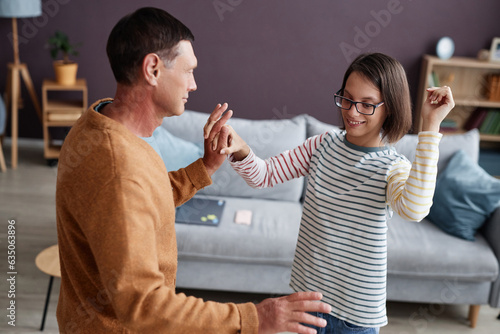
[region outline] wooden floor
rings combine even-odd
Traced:
[[[10,169],[10,152],[7,140],[4,146],[4,152],[9,170],[5,173],[0,173],[0,255],[0,333],[39,333],[43,309],[49,280],[49,276],[39,271],[35,265],[35,257],[41,251],[57,242],[55,216],[55,193],[56,169],[47,166],[43,156],[42,142],[24,141],[20,142],[19,165],[17,170]],[[468,327],[467,315],[468,305],[435,306],[426,304],[398,303],[388,302],[389,325],[381,329],[381,333],[407,334],[420,333],[458,334],[463,333],[486,334],[500,333],[500,322],[497,318],[499,310],[484,305],[481,309],[477,328],[473,330]],[[10,299],[6,297],[9,289],[6,274],[9,270],[7,263],[7,226],[9,220],[15,220],[16,234],[16,315],[16,327],[8,326],[7,309]],[[262,295],[206,291],[184,291],[185,293],[206,299],[224,302],[257,302],[270,296]],[[55,316],[60,280],[55,278],[46,323],[45,333],[59,333]]]

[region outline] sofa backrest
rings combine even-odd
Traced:
[[[249,145],[259,157],[264,159],[273,156],[302,144],[306,138],[306,120],[304,116],[298,116],[290,119],[251,120],[233,117],[228,122],[235,130]],[[199,194],[218,196],[257,198],[288,201],[299,201],[303,188],[303,180],[299,179],[290,181],[268,189],[254,189],[248,186],[240,176],[236,174],[226,161],[217,172],[212,176],[213,184],[199,192]],[[199,144],[203,142],[203,127],[207,121],[209,114],[187,110],[182,116],[165,118],[161,126],[176,137]]]
[[[462,149],[473,161],[478,162],[479,158],[479,133],[476,128],[465,133],[451,135],[444,135],[440,143],[439,148],[438,173],[444,170],[451,158],[458,150]],[[418,135],[414,134],[409,134],[404,136],[401,140],[394,145],[398,153],[405,155],[412,163],[415,158],[415,150],[417,143]]]
[[[323,134],[327,132],[332,130],[337,131],[339,130],[339,127],[335,125],[329,124],[318,120],[312,116],[305,114],[302,116],[306,119],[307,125],[307,138],[309,138],[313,136]]]

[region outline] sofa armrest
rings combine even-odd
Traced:
[[[500,267],[500,206],[493,213],[481,229],[481,232],[489,244],[493,251],[498,261]],[[492,287],[489,302],[491,306],[496,308],[500,307],[500,273],[496,280],[492,283]]]

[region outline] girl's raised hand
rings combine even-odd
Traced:
[[[233,154],[233,158],[238,161],[242,160],[250,153],[250,149],[246,143],[236,132],[231,126],[225,123],[233,114],[232,110],[229,110],[224,114],[228,107],[228,103],[218,104],[208,119],[204,127],[205,151],[205,156],[210,155],[207,153],[211,153],[217,155],[215,161],[222,163],[225,155]]]
[[[216,136],[213,141],[214,147],[218,147],[223,146],[219,153],[226,155],[233,154],[234,160],[239,161],[243,160],[250,152],[250,148],[246,143],[236,132],[230,125],[226,124]],[[218,142],[223,138],[227,138],[226,142],[221,144]]]
[[[455,105],[451,89],[448,86],[427,88],[428,96],[423,105],[421,114],[422,120],[422,131],[430,131],[439,132],[440,125],[443,120],[454,107]]]

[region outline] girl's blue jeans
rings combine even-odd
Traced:
[[[313,312],[314,313],[309,313],[315,316],[327,320],[327,327],[321,328],[309,325],[304,326],[310,327],[316,329],[318,334],[379,334],[379,328],[363,327],[358,326],[339,319],[329,314]]]

